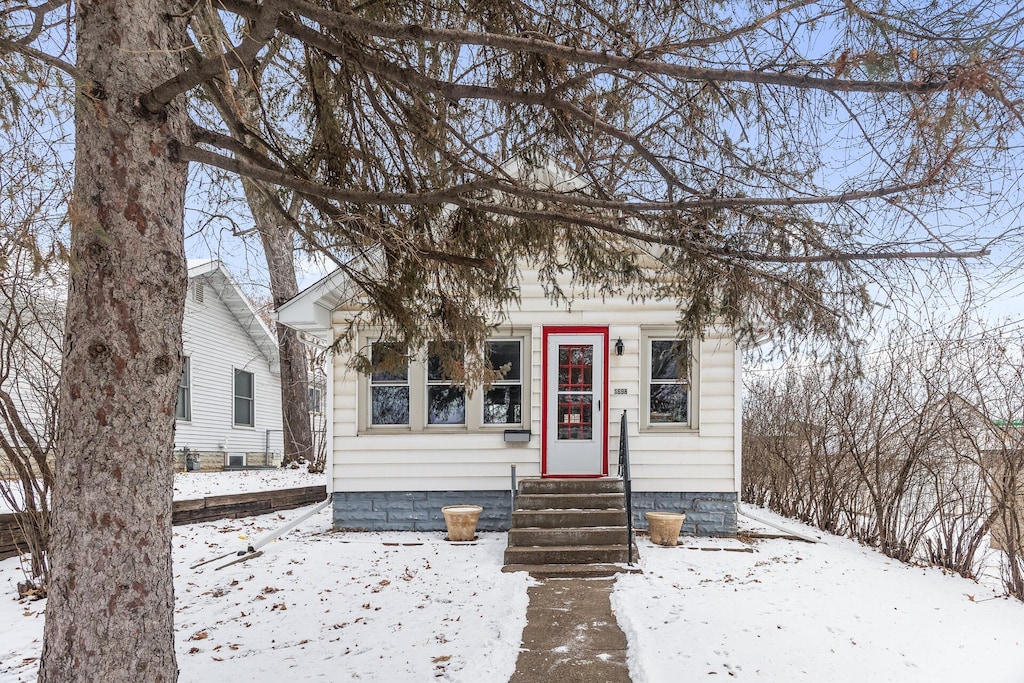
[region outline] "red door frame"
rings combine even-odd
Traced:
[[[548,370],[549,366],[548,351],[548,335],[577,334],[595,334],[603,337],[603,386],[598,389],[603,394],[601,398],[605,414],[608,415],[609,359],[609,328],[605,326],[544,326],[542,330],[542,386],[541,441],[542,469],[541,474],[542,478],[596,478],[608,476],[608,419],[604,417],[604,427],[602,431],[602,474],[570,475],[547,475],[547,432],[550,427],[547,422],[548,392]]]

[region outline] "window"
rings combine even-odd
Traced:
[[[649,391],[648,410],[649,424],[653,426],[664,424],[674,425],[690,423],[690,392],[689,371],[690,359],[689,344],[681,340],[650,338],[649,343]]]
[[[490,389],[483,393],[483,425],[496,425],[521,424],[523,419],[522,370],[522,342],[518,340],[495,340],[486,342],[486,353],[492,370],[500,374],[501,379],[495,380]]]
[[[487,430],[500,434],[503,429],[524,425],[529,419],[530,337],[528,330],[521,334],[507,334],[485,341],[485,360],[496,375],[490,387],[471,391],[464,381],[465,365],[468,361],[464,347],[448,340],[429,342],[425,348],[412,350],[380,339],[371,333],[361,336],[361,347],[369,357],[369,372],[359,375],[358,427],[361,432],[385,431],[400,428],[415,432],[478,432]]]
[[[322,387],[315,385],[311,383],[308,387],[308,400],[310,413],[319,414],[323,412],[323,391]]]
[[[191,418],[190,393],[190,358],[185,356],[178,389],[176,408],[176,418],[180,420],[189,421]]]
[[[235,368],[234,373],[234,425],[254,427],[254,377],[253,373]]]
[[[375,425],[409,425],[410,417],[409,365],[405,349],[394,344],[383,342],[372,343],[371,352],[372,373],[370,378],[371,392],[371,415],[370,424]]]
[[[462,363],[464,352],[462,346],[451,342],[431,342],[428,349],[427,368],[427,425],[460,425],[466,423],[466,400],[464,387],[453,383],[453,375],[457,369],[455,366]]]

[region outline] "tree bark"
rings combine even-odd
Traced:
[[[171,556],[172,451],[176,391],[181,369],[181,332],[186,280],[183,240],[183,213],[187,166],[176,158],[176,148],[187,141],[186,110],[174,103],[159,115],[141,114],[136,98],[183,69],[177,46],[183,44],[187,3],[150,0],[78,1],[76,63],[87,82],[78,82],[74,199],[71,208],[71,260],[51,537],[52,566],[39,681],[170,682],[177,678],[173,632],[173,592]]]
[[[280,362],[282,421],[284,432],[284,462],[303,460],[312,461],[313,457],[308,392],[308,363],[304,346],[295,330],[275,322]],[[275,309],[299,293],[294,262],[294,231],[277,212],[258,197],[258,192],[247,182],[246,192],[249,205],[262,240],[270,277],[270,286]]]

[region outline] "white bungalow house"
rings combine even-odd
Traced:
[[[536,272],[523,270],[519,305],[486,345],[493,368],[508,367],[503,380],[471,394],[451,386],[425,348],[399,369],[361,374],[350,368],[346,355],[333,358],[328,395],[328,486],[333,495],[335,527],[381,530],[443,530],[442,505],[474,503],[484,506],[480,529],[507,530],[511,514],[511,467],[519,478],[615,477],[621,415],[627,416],[635,521],[644,527],[643,512],[660,508],[687,512],[685,530],[705,534],[735,534],[741,467],[741,356],[731,333],[710,330],[703,339],[677,339],[677,311],[672,301],[630,302],[626,297],[597,299],[573,298],[571,309],[555,307],[545,296]],[[345,329],[359,305],[339,270],[280,307],[277,320],[330,342]],[[376,329],[362,329],[357,344],[371,359],[387,351]],[[691,350],[689,364],[677,362],[679,344]]]
[[[189,283],[183,323],[184,366],[178,392],[175,449],[176,467],[186,467],[185,448],[192,456],[199,456],[203,468],[280,464],[283,448],[283,438],[279,360],[276,340],[223,264],[217,260],[190,260],[188,264]]]

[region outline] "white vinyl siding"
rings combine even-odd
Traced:
[[[542,373],[541,337],[544,326],[609,326],[609,340],[623,339],[624,355],[610,354],[608,370],[609,474],[615,476],[620,417],[627,412],[634,491],[737,492],[740,360],[733,339],[726,330],[708,330],[704,339],[691,341],[690,387],[688,424],[649,426],[649,371],[643,346],[652,336],[673,339],[678,313],[673,301],[645,301],[641,306],[625,297],[574,298],[567,283],[565,290],[571,301],[571,311],[546,299],[535,272],[523,271],[519,307],[511,311],[495,339],[522,339],[522,424],[485,424],[483,390],[478,387],[467,400],[467,425],[454,429],[426,430],[422,407],[412,406],[411,427],[384,432],[367,429],[368,378],[348,368],[345,356],[336,359],[333,368],[333,491],[508,490],[511,465],[516,464],[518,478],[540,476]],[[525,443],[506,443],[502,435],[507,428],[530,429],[532,439]],[[410,375],[413,396],[424,396],[425,377],[416,379],[414,362]],[[335,333],[343,332],[350,317],[340,308],[333,315]],[[364,345],[378,338],[368,332],[361,340]]]
[[[280,451],[282,447],[281,394],[279,374],[272,370],[270,363],[232,314],[213,286],[206,284],[204,288],[203,304],[196,303],[191,296],[187,297],[183,325],[184,354],[189,358],[191,421],[177,421],[175,436],[175,448],[189,447],[192,451],[207,452],[221,451],[226,454],[263,453],[269,444],[271,450]],[[233,372],[235,368],[252,373],[254,382],[254,428],[234,426],[234,393]]]

